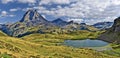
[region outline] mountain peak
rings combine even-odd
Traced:
[[[60,18],[57,19],[52,21],[52,23],[60,27],[61,27],[67,24],[68,23]]]
[[[62,19],[60,18],[57,19],[53,21],[62,21]]]
[[[33,21],[37,20],[46,21],[45,18],[42,17],[37,11],[38,10],[30,9],[29,9],[24,15],[22,19],[21,18],[20,22],[26,22]]]
[[[80,23],[80,25],[86,25],[86,23]]]
[[[29,9],[31,10],[29,10],[25,13],[23,17],[20,21],[21,22],[17,22],[6,27],[5,29],[5,33],[6,33],[11,36],[19,37],[24,36],[29,34],[39,32],[40,33],[44,32],[43,33],[47,31],[45,30],[51,29],[55,27],[57,26],[55,26],[50,22],[43,18],[37,11],[38,10]]]
[[[116,18],[114,21],[114,25],[119,24],[120,22],[120,17]]]
[[[72,20],[67,23],[69,24],[77,24],[78,26],[78,23],[73,21],[74,20]]]
[[[73,24],[74,23],[73,19],[72,21],[69,21],[68,24]]]

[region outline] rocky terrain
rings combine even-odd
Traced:
[[[114,22],[113,26],[110,28],[108,29],[110,30],[108,30],[99,37],[99,39],[110,42],[115,43],[120,43],[120,17],[119,17],[115,19]]]
[[[7,34],[11,36],[18,37],[20,37],[34,33],[38,33],[42,34],[47,33],[60,33],[64,31],[65,32],[72,31],[83,30],[94,31],[98,30],[98,29],[92,26],[91,26],[84,24],[80,24],[76,23],[73,21],[67,22],[59,18],[51,22],[46,20],[45,18],[41,16],[42,15],[38,13],[37,10],[32,9],[30,10],[29,10],[25,13],[23,17],[20,21],[13,24],[0,25],[0,29]]]
[[[44,29],[45,30],[47,30],[53,28],[53,29],[56,28],[58,28],[50,22],[49,22],[44,18],[35,10],[28,10],[20,21],[10,25],[2,26],[2,28],[0,29],[4,30],[2,31],[11,36],[18,36],[18,37],[29,34],[37,32],[41,33],[45,33]]]

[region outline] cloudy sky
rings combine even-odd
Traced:
[[[48,20],[50,21],[55,19],[57,18],[61,18],[66,21],[74,20],[76,22],[81,23],[79,22],[84,22],[88,24],[93,24],[98,22],[107,21],[114,21],[115,18],[119,16],[120,16],[120,0],[0,0],[0,23],[13,23],[20,20],[24,14],[27,10],[32,8],[33,9],[37,9],[39,13],[43,16]]]

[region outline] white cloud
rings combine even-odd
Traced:
[[[2,17],[7,16],[8,13],[6,11],[2,11],[1,14]]]
[[[29,9],[33,9],[31,8],[23,8],[22,11],[28,11]]]
[[[25,3],[34,3],[32,4],[36,3],[36,0],[2,0],[0,1],[4,4],[6,4],[10,2],[14,2]]]
[[[55,7],[51,7],[49,11],[49,9],[45,9],[47,8],[45,7],[40,6],[42,7],[42,9],[38,7],[39,8],[39,12],[42,13],[49,15],[51,15],[55,17],[67,17],[69,21],[70,20],[71,20],[73,17],[74,21],[82,22],[81,21],[81,19],[83,19],[88,23],[90,24],[91,22],[91,24],[96,22],[107,21],[112,21],[114,20],[113,16],[114,17],[120,16],[120,10],[119,12],[120,6],[120,0],[64,0],[64,2],[60,0],[41,0],[40,3],[40,5],[46,5],[49,6],[53,4],[53,5],[55,4],[59,4],[59,7],[58,5],[55,9]],[[64,5],[62,4],[67,4],[67,6],[61,7],[61,5]],[[72,4],[69,3],[73,2],[72,3]],[[70,17],[71,19],[69,19]],[[68,2],[65,2],[66,1]]]
[[[0,17],[14,17],[16,15],[10,14],[6,11],[2,11],[0,15]]]
[[[111,2],[115,5],[120,5],[120,0],[112,0]]]
[[[14,12],[20,10],[20,8],[12,8],[14,9],[10,9],[9,11]]]
[[[70,0],[41,0],[39,4],[41,5],[45,4],[43,5],[52,4],[69,4],[70,2]]]
[[[36,0],[17,0],[18,2],[23,3],[36,3]]]
[[[1,2],[4,3],[13,2],[13,1],[21,3],[28,3],[30,5],[36,5],[34,4],[38,3],[41,5],[37,6],[38,4],[34,7],[32,8],[38,9],[41,14],[48,15],[52,16],[56,18],[62,17],[66,17],[66,19],[70,20],[74,19],[74,21],[81,22],[82,20],[86,20],[84,21],[90,24],[97,22],[104,21],[113,21],[114,17],[120,16],[120,10],[119,12],[120,6],[120,0],[1,0],[4,1],[8,1],[6,2]],[[32,9],[30,8],[25,8],[21,10],[26,11],[29,9]],[[9,11],[17,11],[16,9],[12,9]],[[53,5],[55,6],[50,6]],[[48,17],[47,15],[46,18]]]
[[[16,16],[12,14],[10,15],[9,16],[9,17],[13,17]]]
[[[8,2],[13,2],[15,0],[2,0],[0,1],[4,4],[10,3]]]

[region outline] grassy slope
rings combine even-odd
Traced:
[[[41,43],[37,44],[39,43],[34,43],[27,41],[17,38],[10,37],[6,36],[1,36],[0,39],[0,53],[1,51],[0,57],[4,57],[9,58],[13,57],[13,58],[15,57],[20,58],[18,57],[23,58],[27,58],[27,57],[31,58],[29,57],[44,58],[42,57],[49,58],[89,58],[87,57],[92,58],[97,58],[95,57],[100,58],[118,58],[116,57],[111,56],[104,54],[103,54],[99,52],[93,51],[95,50],[85,49],[80,49],[69,47],[58,45],[48,45]],[[54,43],[58,41],[59,43],[59,39],[54,39],[53,43],[54,41]],[[40,41],[47,41],[43,39],[43,40]],[[49,39],[48,42],[51,42]],[[29,36],[28,38],[30,38]]]
[[[117,56],[120,57],[120,44],[111,44],[111,45],[113,48],[113,50],[105,51],[103,52],[109,55]]]
[[[62,42],[67,39],[77,40],[80,39],[88,39],[86,38],[96,39],[99,35],[101,32],[100,31],[96,32],[82,31],[79,31],[70,33],[65,34],[67,33],[59,34],[37,34],[39,33],[29,35],[22,38],[24,39],[24,40],[36,43],[48,45],[56,45],[56,43],[58,43]]]
[[[6,34],[1,31],[0,32],[0,36],[2,36],[6,37],[8,35]]]
[[[22,37],[25,38],[27,38],[27,40],[35,39],[39,38],[46,39],[59,39],[63,40],[70,39],[74,40],[81,39],[87,39],[85,38],[96,39],[102,32],[101,31],[91,32],[85,30],[83,31],[76,31],[68,33],[56,34],[48,34],[50,33],[46,34],[38,34],[40,33],[33,34],[26,36]],[[28,39],[28,37],[29,37],[29,38]]]
[[[0,41],[1,47],[0,49],[1,53],[5,52],[14,56],[15,57],[28,57],[32,56],[37,57],[45,57],[60,58],[65,57],[70,58],[74,57],[75,58],[79,57],[80,58],[89,58],[87,57],[92,58],[97,58],[95,57],[100,58],[117,58],[115,57],[109,56],[105,54],[100,53],[92,50],[86,49],[78,49],[69,47],[61,46],[49,46],[41,44],[37,44],[22,40],[14,38],[8,37],[0,37]],[[4,40],[5,39],[7,40]]]

